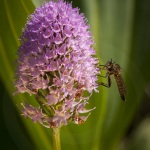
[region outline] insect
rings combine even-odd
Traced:
[[[121,67],[119,65],[112,61],[112,58],[110,62],[109,60],[105,65],[99,65],[101,70],[106,70],[106,74],[105,76],[101,76],[100,74],[100,77],[108,78],[108,84],[106,84],[102,82],[99,83],[99,85],[102,85],[109,88],[111,85],[111,77],[109,76],[113,75],[116,81],[119,92],[122,100],[125,101],[125,96],[127,93],[123,78],[122,79],[121,71]]]

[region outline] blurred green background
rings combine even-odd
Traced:
[[[137,150],[150,150],[150,1],[148,0],[76,0],[72,0],[73,7],[79,7],[81,12],[85,14],[91,27],[91,30],[95,40],[97,55],[102,65],[112,58],[115,61],[120,64],[123,70],[123,75],[128,92],[127,98],[126,102],[122,102],[119,95],[117,87],[114,80],[111,88],[99,87],[99,93],[94,93],[90,99],[89,108],[96,107],[86,122],[82,125],[76,125],[72,124],[65,126],[61,129],[61,140],[62,150]],[[40,6],[44,2],[41,0],[0,0],[0,101],[0,149],[9,150],[52,150],[52,137],[50,129],[46,129],[38,124],[34,124],[31,120],[21,117],[17,106],[23,101],[28,101],[33,104],[36,103],[33,97],[32,97],[27,94],[20,94],[16,96],[12,95],[15,90],[13,85],[15,68],[15,61],[17,58],[17,51],[19,44],[18,39],[26,22],[27,16],[32,13],[36,7]],[[107,81],[104,79],[99,79],[105,82]]]

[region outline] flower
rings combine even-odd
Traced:
[[[100,70],[96,67],[98,60],[94,57],[95,51],[93,48],[94,43],[93,38],[89,30],[91,28],[87,25],[87,21],[82,13],[81,15],[78,8],[72,8],[71,4],[62,0],[58,0],[57,2],[52,1],[45,3],[40,7],[36,9],[34,13],[30,15],[23,31],[23,33],[20,39],[21,43],[18,52],[18,62],[15,80],[16,93],[22,93],[26,92],[35,96],[41,108],[36,108],[27,104],[26,105],[22,104],[23,108],[22,112],[25,117],[31,118],[34,122],[38,122],[43,125],[49,128],[52,127],[59,127],[63,125],[67,125],[70,120],[77,124],[83,123],[87,119],[88,115],[80,115],[84,113],[89,113],[91,110],[86,110],[85,107],[93,91],[97,91],[97,75]],[[90,94],[86,96],[85,92]]]

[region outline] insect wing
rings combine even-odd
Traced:
[[[125,96],[127,93],[126,87],[123,79],[121,74],[116,74],[118,75],[114,75],[116,80],[119,92],[121,97],[123,101],[125,100]]]

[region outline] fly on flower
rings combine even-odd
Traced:
[[[120,95],[122,100],[125,101],[125,96],[127,93],[123,78],[122,77],[121,73],[121,69],[120,65],[119,65],[112,61],[112,58],[110,62],[109,60],[105,65],[100,65],[100,69],[102,70],[106,70],[106,75],[104,76],[99,76],[101,77],[108,78],[108,84],[106,84],[102,82],[99,83],[99,85],[102,85],[109,88],[111,85],[111,77],[109,76],[113,75],[116,81]]]

